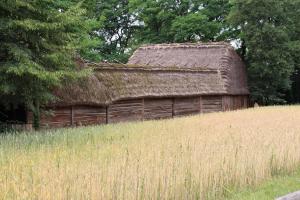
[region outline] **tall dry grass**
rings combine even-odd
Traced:
[[[0,138],[0,199],[169,199],[223,199],[232,189],[252,185],[256,185],[279,173],[289,173],[300,167],[300,106],[274,107],[254,109],[225,113],[220,113],[169,120],[133,123],[52,131],[15,135],[9,134]]]

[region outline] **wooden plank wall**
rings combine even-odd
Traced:
[[[223,110],[226,111],[242,109],[250,107],[249,106],[249,100],[248,96],[223,96]]]
[[[240,109],[248,107],[248,96],[203,96],[199,97],[169,98],[135,99],[118,101],[106,107],[96,106],[75,106],[52,108],[48,115],[44,114],[41,118],[41,125],[44,127],[52,127],[57,128],[62,127],[101,124],[123,122],[132,121],[158,119],[162,119],[171,118],[177,116],[183,116],[192,115],[200,113],[207,113]],[[28,117],[28,121],[32,123],[32,114],[29,113]]]
[[[161,119],[170,118],[174,115],[172,114],[173,106],[173,99],[145,99],[144,102],[144,117],[142,117],[146,120],[155,119]]]
[[[124,122],[129,121],[133,121],[142,120],[143,118],[143,99],[135,99],[133,100],[128,100],[118,101],[108,106],[107,116],[108,118],[108,123]]]
[[[200,99],[199,97],[192,97],[188,98],[175,98],[174,101],[174,116],[184,116],[196,114],[200,113],[201,104]]]
[[[106,110],[104,107],[86,106],[72,106],[74,107],[68,106],[70,107],[57,107],[49,109],[48,111],[43,114],[42,114],[40,122],[41,123],[41,127],[46,128],[50,127],[53,128],[59,128],[73,126],[89,125],[104,124],[106,123]],[[31,112],[29,112],[28,115],[27,119],[29,123],[33,123],[33,116]]]
[[[70,107],[57,107],[48,111],[42,115],[40,121],[41,127],[45,128],[50,127],[56,128],[67,127],[72,125],[71,120],[71,111]],[[33,120],[33,116],[32,112],[29,112],[27,116],[27,121],[32,124]]]
[[[223,110],[222,96],[203,96],[202,99],[202,113],[208,113],[224,111]]]
[[[83,125],[106,124],[106,109],[105,107],[85,106],[75,106],[71,108],[72,110],[73,117],[71,116],[72,125],[80,126]]]

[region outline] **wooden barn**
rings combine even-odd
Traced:
[[[52,105],[47,108],[50,112],[42,116],[41,123],[43,127],[60,127],[111,123],[140,120],[162,119],[197,114],[240,109],[248,107],[248,98],[249,94],[247,83],[245,66],[235,50],[228,43],[198,43],[196,44],[171,44],[151,45],[139,47],[130,59],[128,64],[88,63],[83,64],[94,69],[93,75],[74,84],[70,84],[55,92],[58,100]],[[32,124],[32,114],[28,113],[27,122]]]

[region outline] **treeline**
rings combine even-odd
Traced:
[[[1,0],[0,6],[0,104],[24,104],[38,116],[40,106],[52,100],[51,90],[62,85],[67,81],[74,80],[91,72],[78,70],[74,62],[74,57],[79,56],[92,61],[104,61],[125,63],[134,50],[142,44],[155,43],[230,41],[234,44],[247,65],[252,101],[265,105],[272,104],[300,102],[300,86],[299,61],[298,57],[300,49],[300,0],[135,0]]]

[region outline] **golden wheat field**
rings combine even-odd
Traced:
[[[168,120],[131,123],[69,129],[53,130],[36,133],[8,134],[0,137],[0,199],[128,199],[223,199],[232,189],[258,185],[273,176],[291,172],[300,168],[300,106],[288,106],[286,107],[270,107],[223,113],[219,113]]]

